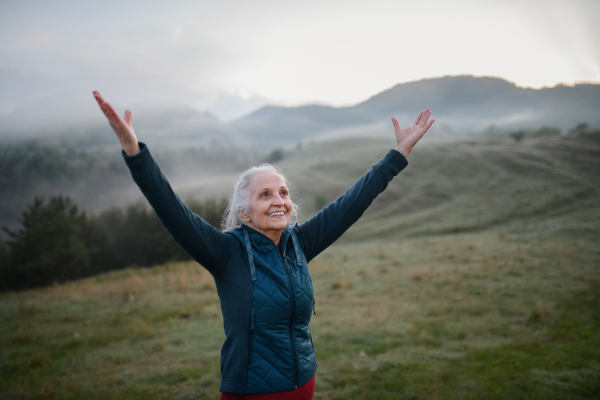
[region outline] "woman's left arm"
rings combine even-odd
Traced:
[[[435,120],[428,121],[432,111],[428,109],[420,113],[413,124],[408,129],[401,129],[397,119],[392,117],[397,143],[395,150],[390,150],[386,156],[376,164],[351,187],[348,191],[309,220],[298,227],[298,232],[301,237],[304,253],[308,262],[333,243],[357,221],[380,193],[386,188],[391,179],[404,169],[408,164],[407,158],[415,144],[419,141],[431,126]]]

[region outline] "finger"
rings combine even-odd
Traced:
[[[114,109],[110,104],[111,103],[104,103],[104,107],[105,113],[108,115],[106,116],[113,119],[116,121],[120,121],[121,119],[117,112]]]
[[[422,116],[423,112],[424,111],[421,111],[415,120],[413,124],[416,124],[414,125],[418,124]]]
[[[393,124],[395,131],[400,131],[401,129],[401,128],[398,121],[395,117],[390,118],[392,119]]]
[[[422,128],[423,127],[427,124],[427,122],[431,114],[431,111],[428,109],[424,111],[419,124]]]
[[[429,129],[433,124],[435,121],[435,119],[433,119],[433,121],[432,119],[426,127],[425,131],[429,130]]]
[[[111,119],[111,114],[110,110],[112,107],[107,103],[105,101],[98,91],[94,91],[93,93],[96,100],[99,106],[107,118]]]
[[[103,98],[98,91],[93,91],[93,94],[96,100],[100,105],[105,102]]]
[[[112,106],[103,99],[103,98],[98,91],[94,91],[94,96],[96,99],[101,109],[109,120],[114,119],[116,123],[117,122],[120,122],[120,118],[117,113]]]
[[[125,117],[124,119],[126,124],[131,128],[132,128],[132,114],[131,110],[127,109],[125,112]]]
[[[114,109],[109,103],[104,103],[102,108],[107,118],[109,123],[117,135],[121,136],[120,135],[123,129],[126,125],[125,123]]]
[[[111,112],[113,111],[109,104],[104,102],[105,103],[100,104],[101,109],[106,117],[109,121],[110,122],[115,120],[114,118],[114,114]]]
[[[436,120],[432,120],[424,127],[423,131],[420,136],[421,137],[426,133],[433,124],[435,121]]]
[[[109,120],[109,122],[112,118],[111,113],[110,115],[110,110],[106,107],[106,103],[99,103],[101,109],[104,114]]]
[[[417,142],[422,139],[422,138],[432,125],[435,121],[436,120],[432,120],[419,132],[413,137],[414,141],[413,146],[416,145]]]

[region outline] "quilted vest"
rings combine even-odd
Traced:
[[[235,230],[235,236],[242,240],[247,251],[248,265],[253,286],[252,307],[250,322],[248,380],[247,393],[268,393],[292,390],[308,382],[315,374],[317,365],[309,325],[314,305],[313,287],[306,260],[294,231],[296,224],[288,226],[281,237],[281,252],[272,241],[263,235],[245,226]]]

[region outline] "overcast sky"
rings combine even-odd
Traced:
[[[384,1],[325,0],[315,1],[256,0],[130,1],[21,1],[1,0],[0,5],[0,116],[33,114],[63,116],[96,113],[90,91],[98,90],[110,101],[124,107],[147,105],[188,105],[201,110],[208,110],[223,120],[231,120],[264,104],[293,105],[316,103],[339,106],[355,104],[398,83],[448,75],[470,74],[502,77],[522,86],[553,86],[558,83],[600,82],[600,0],[516,0],[484,1],[456,0]]]

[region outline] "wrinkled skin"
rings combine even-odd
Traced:
[[[250,194],[249,203],[249,210],[246,214],[241,215],[241,219],[250,227],[254,229],[273,240],[277,246],[283,231],[289,224],[292,208],[292,204],[286,184],[284,180],[279,174],[271,172],[263,172],[254,176],[250,181],[248,185]]]

